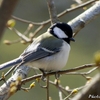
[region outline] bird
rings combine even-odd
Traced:
[[[62,69],[64,66],[65,68],[68,59],[71,47],[70,46],[70,41],[75,41],[73,37],[73,32],[71,26],[66,23],[62,22],[58,22],[54,24],[49,27],[46,32],[37,37],[23,52],[19,57],[0,65],[0,70],[1,70],[8,67],[15,65],[20,65],[19,68],[22,65],[26,65],[30,67],[39,69],[43,72],[48,71],[58,71]]]

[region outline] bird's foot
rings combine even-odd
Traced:
[[[56,79],[59,79],[60,76],[59,71],[56,71],[55,76]]]
[[[60,75],[58,70],[55,74],[55,84],[58,85],[60,84],[60,78],[59,80]]]
[[[43,69],[39,69],[42,73],[41,79],[44,81],[46,80],[46,73]]]

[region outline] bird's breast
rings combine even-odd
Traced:
[[[59,52],[55,54],[41,59],[36,61],[31,62],[31,64],[29,64],[33,66],[32,67],[40,68],[47,71],[53,70],[54,71],[60,70],[66,65],[68,58],[70,50],[70,45],[65,42],[64,42],[60,51],[61,52]]]

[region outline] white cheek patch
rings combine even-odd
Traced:
[[[56,27],[54,29],[54,34],[57,35],[58,38],[68,38],[68,36],[64,33],[66,32],[63,32],[60,28]]]

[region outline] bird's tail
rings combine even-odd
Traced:
[[[19,58],[17,58],[13,60],[7,62],[0,65],[0,70],[7,68],[14,65],[18,64],[22,62],[22,60],[19,56]]]

